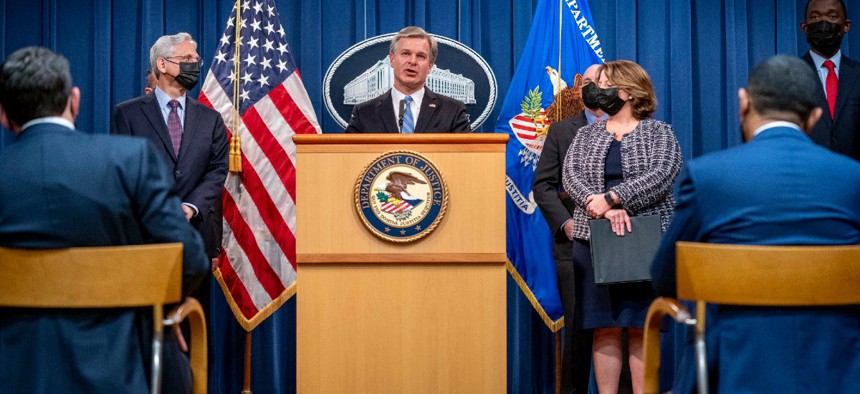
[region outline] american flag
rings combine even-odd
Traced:
[[[230,173],[226,179],[223,197],[224,228],[223,249],[214,273],[239,323],[249,331],[266,318],[295,293],[296,272],[295,233],[295,147],[292,138],[295,134],[320,133],[320,128],[288,44],[273,0],[242,0],[239,12],[234,7],[198,99],[221,113],[231,138],[237,132],[241,143],[242,173]],[[234,98],[238,105],[238,118],[234,123]],[[239,49],[235,47],[239,25]],[[234,84],[237,80],[239,89],[234,95]],[[235,70],[237,56],[239,60],[237,74]]]

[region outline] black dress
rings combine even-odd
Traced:
[[[573,256],[576,284],[575,324],[580,328],[634,327],[643,328],[648,307],[655,297],[650,282],[640,282],[621,284],[599,285],[595,284],[589,244],[587,240],[573,239]],[[612,140],[605,162],[605,190],[624,182],[621,160],[621,141]]]

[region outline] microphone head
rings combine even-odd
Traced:
[[[398,125],[401,129],[402,128],[403,122],[403,118],[405,110],[405,102],[402,98],[399,103]]]

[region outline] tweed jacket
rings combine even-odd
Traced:
[[[641,119],[635,130],[625,135],[621,143],[621,158],[624,181],[611,189],[617,194],[628,213],[635,216],[660,214],[663,232],[671,220],[674,207],[672,188],[681,168],[681,151],[671,125],[651,118]],[[587,221],[592,218],[585,211],[587,196],[605,192],[605,160],[614,136],[606,131],[606,121],[600,120],[579,130],[565,158],[563,169],[563,186],[577,205],[573,214],[574,226],[573,237],[589,241],[590,237]]]

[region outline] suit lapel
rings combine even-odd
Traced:
[[[154,94],[151,94],[145,102],[142,108],[144,115],[151,125],[152,129],[162,142],[163,147],[168,153],[175,163],[177,158],[173,151],[172,144],[167,127],[158,102]]]
[[[818,106],[822,109],[824,113],[820,121],[824,123],[826,129],[830,129],[833,123],[833,119],[830,115],[829,108],[826,98],[824,87],[820,81],[820,77],[817,86],[815,93],[815,100]],[[815,73],[816,77],[818,77],[818,71],[810,54],[808,52],[801,58],[810,65]],[[837,92],[837,100],[838,102],[838,96],[842,96]],[[838,112],[839,104],[837,103],[837,114]],[[842,83],[840,79],[840,85]]]
[[[199,122],[200,110],[197,105],[196,101],[187,96],[186,95],[186,102],[184,126],[179,150],[180,156],[177,161],[186,156],[182,154],[193,145],[193,139],[196,135],[197,127]]]
[[[435,112],[438,108],[439,104],[436,94],[425,87],[425,93],[422,102],[417,124],[415,126],[415,132],[426,132],[430,122],[433,118]]]
[[[386,133],[398,133],[400,132],[394,112],[392,110],[392,99],[391,90],[390,90],[378,98],[375,111],[379,118],[379,121],[383,126]]]

